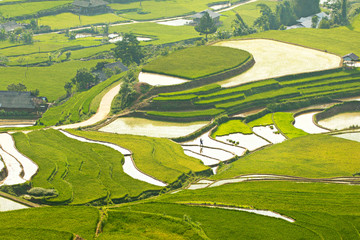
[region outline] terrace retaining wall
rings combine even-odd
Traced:
[[[155,95],[160,93],[169,92],[183,91],[192,88],[198,87],[209,84],[221,81],[232,77],[240,74],[246,71],[252,67],[255,63],[255,61],[252,55],[251,55],[249,59],[243,64],[237,67],[217,74],[201,78],[184,83],[176,85],[155,87],[148,92],[147,96]]]
[[[334,116],[341,113],[352,112],[360,112],[360,102],[358,101],[352,101],[350,102],[346,102],[339,104],[333,106],[315,115],[315,118],[316,122],[320,121],[327,118]]]

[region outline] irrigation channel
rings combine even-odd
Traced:
[[[110,143],[91,140],[71,134],[65,131],[61,130],[60,130],[64,135],[68,137],[82,142],[99,144],[110,147],[111,148],[123,154],[125,159],[125,161],[123,165],[123,168],[124,172],[133,178],[136,179],[158,186],[162,186],[162,187],[166,186],[166,184],[150,176],[143,173],[137,169],[133,161],[132,157],[132,153],[128,150],[117,145]]]

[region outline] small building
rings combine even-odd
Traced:
[[[16,21],[11,21],[1,24],[0,25],[0,30],[3,29],[6,31],[4,32],[10,32],[15,30],[16,29],[20,28],[24,28],[24,26],[15,22]]]
[[[108,2],[101,0],[75,0],[73,3],[74,11],[77,13],[87,15],[94,15],[103,13],[107,12],[107,6]]]
[[[7,91],[0,91],[0,108],[1,110],[10,111],[34,111],[36,108],[35,99],[31,94],[30,92]]]
[[[342,57],[344,61],[348,61],[349,62],[354,61],[358,61],[359,59],[359,57],[353,53],[350,53]]]
[[[220,24],[220,18],[221,14],[214,12],[208,9],[206,10],[205,10],[201,12],[195,14],[189,17],[192,19],[193,19],[194,24],[198,24],[199,23],[201,18],[203,17],[206,12],[207,12],[212,19],[213,19],[216,24]]]
[[[118,61],[113,63],[108,63],[104,65],[103,69],[99,71],[97,71],[93,72],[97,75],[100,80],[100,81],[104,81],[109,77],[107,77],[105,72],[104,69],[111,69],[115,74],[115,72],[117,69],[117,68],[121,70],[121,72],[124,72],[128,70],[128,69],[122,62]]]

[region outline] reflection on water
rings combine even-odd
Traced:
[[[270,143],[263,139],[259,137],[254,134],[250,134],[234,133],[236,134],[231,134],[224,136],[217,136],[216,139],[223,142],[227,143],[229,139],[239,143],[238,145],[247,149],[250,151],[253,151],[257,149],[266,145],[270,144]]]
[[[138,75],[139,82],[144,82],[150,84],[148,85],[157,86],[166,86],[180,84],[187,82],[188,82],[188,80],[180,78],[164,75],[150,73],[144,72],[140,72],[139,77]]]
[[[313,120],[313,116],[319,112],[308,112],[310,113],[306,113],[296,116],[295,119],[294,125],[295,127],[304,131],[311,134],[323,133],[328,132],[328,130],[321,128],[314,124]]]
[[[28,208],[27,206],[23,205],[8,199],[1,197],[0,198],[0,212],[15,210],[21,209]]]
[[[342,113],[322,120],[318,122],[318,124],[332,130],[340,130],[349,128],[352,126],[360,126],[360,112],[351,112],[349,113]]]
[[[355,132],[353,133],[348,133],[336,135],[334,136],[346,139],[355,141],[360,142],[360,132]]]
[[[166,122],[160,121],[156,121],[140,118],[135,118],[129,117],[127,118],[120,118],[116,120],[108,125],[101,128],[100,131],[114,133],[125,134],[140,135],[154,137],[162,137],[171,138],[183,136],[187,135],[199,129],[207,124],[207,122],[180,123]]]

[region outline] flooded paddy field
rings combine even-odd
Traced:
[[[141,118],[126,117],[124,118],[119,118],[108,125],[101,128],[100,131],[105,132],[123,134],[141,135],[145,136],[154,137],[158,137],[173,138],[187,135],[199,129],[207,124],[207,122],[178,123],[170,122],[166,122],[150,120]]]
[[[349,128],[355,126],[360,126],[360,112],[350,112],[348,113],[342,113],[319,121],[318,124],[326,128],[333,130],[341,130]]]

